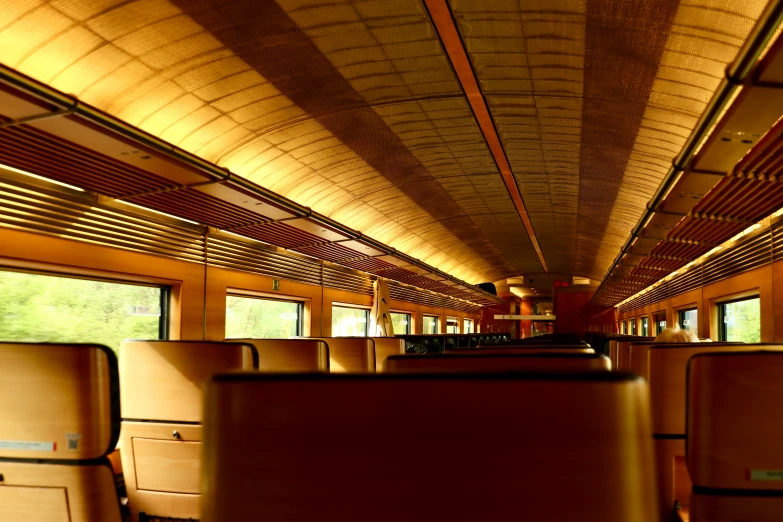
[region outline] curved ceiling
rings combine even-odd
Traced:
[[[4,3],[0,11],[0,61],[150,133],[455,276],[474,283],[543,270],[424,2],[420,0],[286,0],[254,2],[211,0],[18,0]],[[600,279],[609,267],[692,128],[764,6],[764,1],[587,0],[583,1],[451,0],[448,4],[526,206],[549,270]]]

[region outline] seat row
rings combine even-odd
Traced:
[[[561,352],[565,348],[513,347],[438,355],[394,355],[386,358],[387,375],[306,373],[288,374],[249,372],[272,354],[262,344],[162,342],[125,344],[119,370],[112,351],[95,345],[33,345],[0,343],[0,365],[16,370],[0,375],[0,397],[21,397],[0,407],[0,520],[117,520],[118,510],[107,456],[120,436],[127,487],[135,517],[201,518],[214,521],[268,518],[295,520],[423,519],[441,515],[458,520],[523,518],[546,519],[657,520],[672,510],[656,498],[655,475],[666,490],[653,462],[655,444],[660,472],[661,441],[686,439],[652,436],[672,434],[688,419],[687,463],[694,478],[693,520],[715,520],[715,509],[746,510],[749,498],[758,498],[767,511],[779,508],[780,460],[775,444],[759,445],[757,427],[777,435],[783,411],[779,399],[764,397],[780,389],[782,352],[740,353],[735,345],[714,356],[773,357],[762,364],[731,362],[723,366],[691,364],[706,376],[688,379],[688,387],[673,377],[650,378],[659,350],[668,363],[661,368],[675,368],[694,346],[649,346],[648,382],[611,371],[606,356]],[[743,419],[745,430],[725,420],[726,440],[714,440],[727,400]],[[738,484],[737,471],[744,446],[756,448],[745,482]],[[733,448],[728,482],[710,480],[726,461],[724,449]],[[758,509],[752,518],[726,520],[774,521]],[[661,397],[650,415],[648,394]],[[324,341],[287,341],[290,347]],[[731,374],[731,367],[744,368],[745,374]],[[734,392],[715,393],[723,386]],[[714,357],[706,350],[695,355]]]

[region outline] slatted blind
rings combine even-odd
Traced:
[[[730,248],[709,258],[702,263],[695,265],[685,272],[668,281],[664,281],[650,291],[620,306],[620,312],[630,312],[684,293],[758,268],[783,258],[783,219],[765,228],[760,229],[742,239]]]
[[[251,239],[224,233],[210,232],[206,227],[142,211],[138,212],[99,202],[89,193],[52,185],[47,182],[11,174],[0,178],[0,227],[9,228],[51,236],[141,252],[181,260],[225,268],[250,272],[266,276],[333,288],[365,295],[373,295],[372,285],[375,278],[369,274],[280,249]],[[478,311],[481,307],[461,300],[399,284],[392,281],[390,285],[391,298],[412,303],[472,312]]]

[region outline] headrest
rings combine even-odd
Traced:
[[[113,351],[103,345],[85,344],[0,343],[0,431],[0,457],[10,458],[71,460],[84,460],[100,458],[114,450],[119,434],[119,392],[117,359]]]
[[[501,353],[481,354],[477,353],[467,354],[458,353],[445,355],[404,355],[392,356],[386,359],[385,371],[392,372],[495,372],[566,372],[611,371],[611,363],[606,356],[594,354],[565,354],[554,352],[548,353]]]
[[[328,343],[330,364],[330,372],[334,373],[345,372],[375,372],[375,343],[371,338],[357,337],[331,337],[329,338],[317,338]]]
[[[203,409],[202,392],[203,384],[211,375],[232,370],[250,370],[258,367],[258,356],[252,344],[235,342],[180,341],[127,341],[122,343],[120,350],[120,384],[122,396],[122,419],[191,422],[201,422]]]

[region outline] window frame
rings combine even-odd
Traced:
[[[649,336],[649,318],[646,316],[641,316],[639,319],[639,332],[641,336],[645,337]]]
[[[179,290],[173,282],[169,282],[163,279],[141,276],[137,279],[131,278],[104,276],[104,272],[88,269],[84,270],[62,271],[54,269],[48,269],[48,265],[41,265],[40,269],[21,266],[0,265],[0,272],[10,272],[26,274],[37,276],[50,277],[66,279],[76,279],[86,281],[131,286],[137,286],[151,288],[157,288],[160,292],[159,304],[160,312],[158,323],[158,340],[171,340],[173,313],[172,301],[174,296]]]
[[[656,312],[652,314],[653,322],[655,329],[655,336],[660,335],[660,333],[668,327],[667,315],[665,311],[660,312]],[[664,327],[659,329],[659,323],[663,321]],[[660,317],[664,317],[661,321]]]
[[[620,321],[620,333],[623,335],[627,335],[627,324],[625,320],[621,320],[623,321]]]
[[[436,335],[440,334],[440,316],[435,314],[430,314],[422,313],[422,330],[424,330],[424,318],[430,317],[435,319],[435,326],[436,332],[432,334],[427,332],[422,332],[422,334],[427,335]]]
[[[697,320],[696,329],[698,332],[698,315],[699,311],[698,306],[690,306],[692,307],[681,308],[677,310],[678,318],[677,323],[681,329],[688,330],[695,335],[699,335],[689,328],[684,325],[683,326],[684,314],[688,312],[695,311],[697,315]]]
[[[471,318],[466,318],[468,317],[464,318],[463,319],[463,333],[465,334],[469,334],[476,333],[472,330],[474,330],[474,320]],[[466,323],[470,325],[469,332],[467,332],[468,328],[465,328]]]
[[[725,307],[730,304],[757,299],[759,300],[759,314],[761,320],[761,300],[759,294],[753,294],[749,295],[744,295],[741,297],[737,297],[721,301],[716,303],[718,327],[718,342],[732,342],[727,340],[728,333],[724,319],[725,319]],[[758,333],[761,334],[761,327]]]
[[[629,334],[635,336],[637,335],[637,318],[631,318],[629,321],[630,329]]]
[[[292,303],[297,305],[297,312],[296,337],[304,336],[304,326],[305,302],[294,298],[287,298],[275,295],[271,296],[266,294],[256,293],[247,293],[234,290],[228,289],[226,293],[226,298],[231,297],[245,298],[266,301],[271,301]],[[242,337],[229,338],[226,334],[224,325],[224,338],[228,340],[241,338]]]
[[[331,322],[330,326],[332,330],[332,335],[334,338],[334,326],[333,322],[334,320],[334,316],[333,312],[335,307],[339,308],[360,310],[364,311],[365,317],[365,322],[364,333],[363,337],[367,338],[370,337],[370,318],[371,308],[366,306],[349,303],[335,302],[333,300],[331,307]]]
[[[407,316],[406,332],[403,333],[394,331],[395,335],[411,335],[413,332],[413,313],[408,311],[390,310],[390,313],[393,314],[403,315]]]
[[[460,326],[459,317],[455,317],[447,316],[446,319],[446,328],[447,332],[446,333],[450,335],[457,335],[461,333],[460,330]],[[455,323],[457,331],[455,332],[450,333],[448,332],[449,324],[449,320],[451,320]]]

